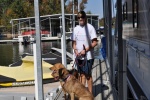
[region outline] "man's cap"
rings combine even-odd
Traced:
[[[86,13],[84,11],[80,11],[80,13],[79,11],[77,17],[80,18],[86,18]]]

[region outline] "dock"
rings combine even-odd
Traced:
[[[18,40],[0,40],[0,43],[18,43]]]
[[[52,41],[61,40],[61,37],[56,37],[58,36],[54,37],[43,37],[42,36],[41,41]],[[18,38],[15,38],[11,40],[0,40],[1,45],[3,43],[18,43],[18,41],[19,43]],[[66,36],[66,40],[69,40],[71,38],[67,37]],[[29,41],[32,42],[34,41]]]
[[[35,100],[35,86],[22,86],[20,87],[12,87],[4,88],[0,88],[0,100]],[[52,83],[44,84],[43,87],[44,92],[44,96],[46,97],[46,94],[50,91],[57,88],[59,86],[59,82],[54,82]],[[45,100],[45,97],[44,99]]]
[[[113,95],[113,90],[109,80],[108,69],[106,65],[105,61],[101,61],[100,59],[96,58],[94,61],[92,72],[93,82],[93,90],[94,100],[116,100],[114,94]],[[36,100],[35,97],[35,89],[34,84],[33,86],[29,86],[15,87],[4,88],[0,88],[0,100]],[[44,92],[44,100],[63,100],[63,93],[60,87],[60,83],[59,82],[55,82],[53,83],[43,84]],[[97,52],[99,48],[99,45],[95,48]],[[97,55],[97,54],[98,53],[94,54]]]
[[[115,99],[113,92],[109,79],[107,69],[105,63],[106,62],[102,62],[98,59],[95,59],[92,71],[93,83],[93,94],[95,98],[94,100],[115,100],[114,97]],[[33,86],[24,86],[20,87],[14,87],[4,88],[0,88],[0,100],[35,100],[35,87]],[[56,94],[51,92],[54,90],[58,90],[56,89],[60,86],[59,82],[53,82],[55,83],[51,83],[45,84],[43,85],[44,91],[44,95],[45,99],[44,100],[62,100],[63,93],[61,89]],[[55,96],[50,96],[53,94],[55,94]],[[47,99],[45,98],[49,97],[49,99]],[[20,99],[22,98],[27,98],[25,99]],[[52,98],[54,99],[50,99],[50,97]],[[17,99],[12,99],[15,98]]]
[[[108,70],[104,61],[102,63],[99,59],[95,59],[92,71],[93,83],[93,90],[94,100],[117,100],[114,98],[116,98],[114,94],[113,95],[113,90],[109,80],[108,74],[107,70],[108,72]],[[63,99],[62,95],[63,97],[63,93],[61,90],[61,93],[56,96],[57,97],[53,100],[63,100],[62,97]]]

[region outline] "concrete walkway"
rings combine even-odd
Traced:
[[[108,74],[108,70],[106,66],[105,61],[101,62],[100,59],[99,55],[100,56],[99,52],[100,47],[100,43],[101,45],[100,40],[98,44],[94,49],[95,53],[94,52],[95,58],[92,71],[93,83],[93,94],[95,98],[93,99],[96,100],[116,100],[113,98],[115,98],[113,94],[113,92],[109,79]],[[63,97],[63,92],[61,92],[57,98],[56,100],[63,100],[62,95]]]
[[[101,64],[101,61],[97,59],[96,58],[93,68],[93,73],[92,71],[93,81],[93,94],[95,98],[95,100],[114,100],[113,95],[112,89],[110,84],[107,70],[105,63],[106,62],[102,62]]]
[[[112,89],[109,81],[107,69],[104,60],[102,63],[99,59],[95,59],[92,71],[93,83],[93,94],[95,98],[93,99],[96,100],[114,100]],[[57,98],[54,99],[56,100],[63,100],[63,93],[62,91]]]
[[[23,86],[21,87],[12,87],[4,88],[0,88],[0,100],[36,100],[34,99],[35,97],[35,86]],[[59,88],[58,87],[60,83],[59,82],[56,82],[52,83],[44,84],[43,86],[44,94],[44,98],[48,92],[55,88]],[[22,98],[27,98],[25,99],[20,99]]]

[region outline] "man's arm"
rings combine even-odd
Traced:
[[[93,38],[95,39],[92,39],[92,42],[90,46],[86,48],[86,52],[90,50],[90,49],[95,47],[97,44],[97,38]]]
[[[76,48],[76,41],[72,41],[72,46],[75,51]]]
[[[77,56],[78,55],[78,51],[76,47],[76,41],[72,41],[72,46],[74,50],[75,55]]]

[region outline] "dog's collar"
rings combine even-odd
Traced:
[[[69,74],[63,79],[60,80],[66,82],[70,77],[72,75]]]

